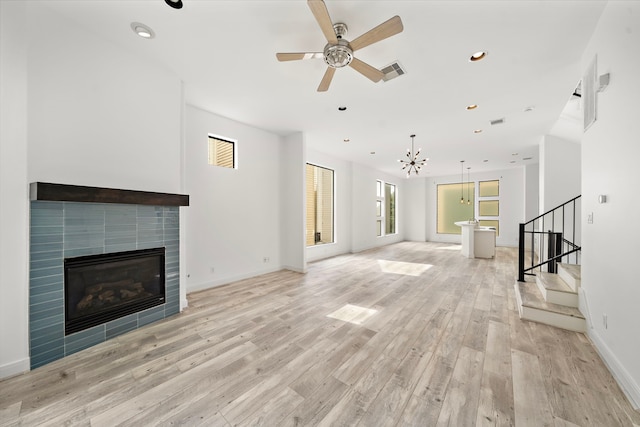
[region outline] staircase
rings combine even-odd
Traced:
[[[516,281],[514,286],[520,318],[578,332],[586,332],[586,322],[585,318],[578,308],[578,290],[580,286],[580,265],[557,263],[557,273],[535,272],[535,281],[528,278],[524,281]]]

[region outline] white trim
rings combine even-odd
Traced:
[[[22,374],[26,372],[30,371],[30,358],[28,357],[11,363],[0,366],[0,379],[4,379]]]
[[[595,329],[588,329],[587,335],[596,350],[618,384],[636,411],[640,409],[640,385],[635,382],[632,377],[605,343],[596,332]]]
[[[587,321],[587,330],[586,335],[590,340],[592,344],[612,375],[635,410],[640,410],[640,386],[633,379],[633,378],[620,362],[593,327],[589,310],[587,297],[584,289],[580,286],[579,291],[580,311],[584,314]]]
[[[303,273],[307,271],[300,271],[291,267],[283,266],[257,271],[247,272],[243,274],[225,277],[214,281],[210,281],[194,285],[188,286],[187,293],[195,292],[229,284],[238,281],[254,277],[261,275],[276,272],[285,269]]]

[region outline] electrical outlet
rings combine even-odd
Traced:
[[[603,325],[605,329],[608,329],[608,321],[607,314],[603,314]]]
[[[589,213],[591,214],[588,214],[587,221],[588,224],[593,224],[593,213]]]
[[[210,267],[210,273],[214,273],[215,272],[215,268],[213,267],[214,266]]]
[[[269,257],[264,257],[263,260],[264,263],[268,263],[269,261]]]

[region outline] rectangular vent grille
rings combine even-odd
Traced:
[[[381,70],[384,75],[383,80],[385,82],[400,76],[406,74],[406,71],[398,61],[396,61],[391,64],[381,69]]]
[[[490,123],[491,125],[495,125],[502,124],[505,122],[505,118],[501,118],[499,119],[491,120]]]

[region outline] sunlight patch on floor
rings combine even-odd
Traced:
[[[327,315],[327,317],[336,319],[358,325],[362,325],[366,320],[378,312],[378,311],[374,309],[370,309],[358,306],[347,304],[341,308]]]
[[[440,247],[436,249],[443,250],[460,251],[462,247],[461,245],[450,245],[452,246]]]
[[[425,264],[404,262],[396,261],[378,260],[378,262],[382,272],[387,273],[399,274],[406,275],[415,276],[419,276],[426,271],[434,266],[430,264]]]

